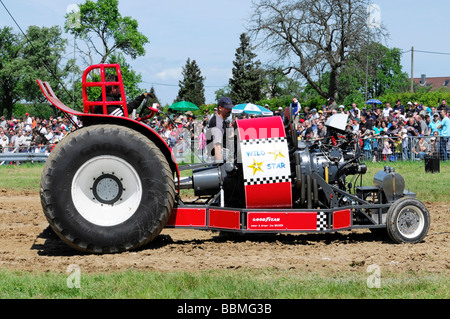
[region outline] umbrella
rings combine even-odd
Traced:
[[[376,99],[371,99],[367,101],[366,104],[382,104],[382,102],[380,100]]]
[[[273,112],[268,109],[261,106],[250,103],[243,103],[245,104],[240,104],[235,106],[232,111],[232,113],[237,114],[243,113],[245,114],[264,115],[268,116],[273,115]]]
[[[175,111],[194,111],[198,110],[198,107],[194,104],[190,102],[186,101],[181,101],[173,104],[168,108]]]

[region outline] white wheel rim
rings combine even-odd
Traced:
[[[134,168],[124,160],[118,157],[112,156],[98,156],[88,161],[80,167],[73,178],[71,192],[73,202],[75,207],[82,217],[93,224],[101,226],[114,226],[124,222],[130,218],[136,211],[141,201],[142,195],[142,185],[138,174]]]
[[[422,212],[418,207],[410,205],[403,208],[398,215],[397,222],[397,227],[399,231],[404,237],[409,238],[414,238],[420,235],[420,234],[424,228],[425,222],[424,214]]]

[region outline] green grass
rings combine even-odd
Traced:
[[[41,177],[41,175],[44,164],[36,164],[26,163],[21,165],[4,165],[0,166],[0,189],[4,189],[16,191],[38,191]]]
[[[222,270],[195,272],[172,272],[162,273],[151,271],[128,271],[104,274],[80,274],[80,288],[69,288],[67,284],[68,274],[15,272],[4,270],[0,270],[0,299],[27,299],[31,298],[50,299],[66,299],[70,298],[93,299],[148,299],[274,299],[307,299],[311,298],[330,299],[383,299],[387,298],[402,299],[420,298],[433,299],[448,299],[450,295],[450,279],[443,274],[403,274],[381,273],[380,288],[369,288],[367,284],[368,273],[363,272],[359,274],[351,273],[332,274],[323,277],[313,273],[304,273],[286,270],[266,269],[259,270],[243,269],[230,271]]]
[[[408,161],[403,162],[380,162],[374,163],[370,162],[366,163],[368,167],[368,172],[363,177],[363,185],[373,185],[373,176],[379,171],[384,169],[384,166],[389,166],[394,167],[396,172],[401,174],[405,181],[405,189],[417,194],[417,198],[422,201],[439,202],[450,202],[450,195],[449,191],[450,185],[450,161],[444,162],[440,162],[440,173],[429,173],[425,172],[425,165],[423,161],[418,161],[414,162]]]
[[[425,172],[424,161],[414,162],[406,161],[408,162],[392,162],[388,163],[382,162],[373,163],[371,162],[366,163],[368,167],[368,171],[363,177],[363,185],[373,185],[373,178],[376,173],[387,165],[394,167],[396,172],[400,173],[404,177],[406,188],[417,194],[417,198],[422,201],[441,202],[450,202],[450,193],[442,190],[449,188],[450,172],[450,161],[444,162],[440,162],[440,173],[431,174]],[[19,191],[23,190],[32,191],[38,191],[43,164],[25,164],[17,166],[0,166],[0,189],[5,189]],[[193,196],[193,190],[182,190],[182,195]],[[188,176],[191,171],[182,171],[182,176]]]

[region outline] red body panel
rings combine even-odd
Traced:
[[[317,230],[317,212],[254,212],[249,212],[247,216],[247,229],[251,231],[313,231]]]
[[[337,230],[340,229],[350,228],[351,226],[351,212],[348,208],[347,210],[341,210],[333,212],[333,229]]]
[[[206,208],[174,208],[168,221],[166,227],[206,227]]]
[[[241,152],[241,158],[237,161],[241,161],[243,166],[245,197],[246,207],[255,209],[266,208],[292,208],[292,188],[290,176],[291,175],[285,129],[280,116],[274,116],[237,121],[238,132]]]
[[[230,229],[239,230],[240,228],[240,212],[238,211],[227,210],[217,209],[211,209],[209,212],[209,227],[212,228]]]

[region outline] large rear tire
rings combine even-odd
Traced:
[[[168,220],[175,201],[175,188],[172,173],[166,159],[156,145],[143,135],[126,127],[115,125],[96,125],[77,130],[64,138],[51,153],[43,169],[40,194],[44,213],[52,228],[59,237],[75,249],[91,253],[112,253],[135,249],[144,246],[158,236]]]
[[[427,234],[430,226],[430,215],[424,204],[415,198],[404,197],[395,201],[389,209],[387,215],[386,223],[387,225],[387,232],[392,240],[397,243],[417,243],[422,241]]]

